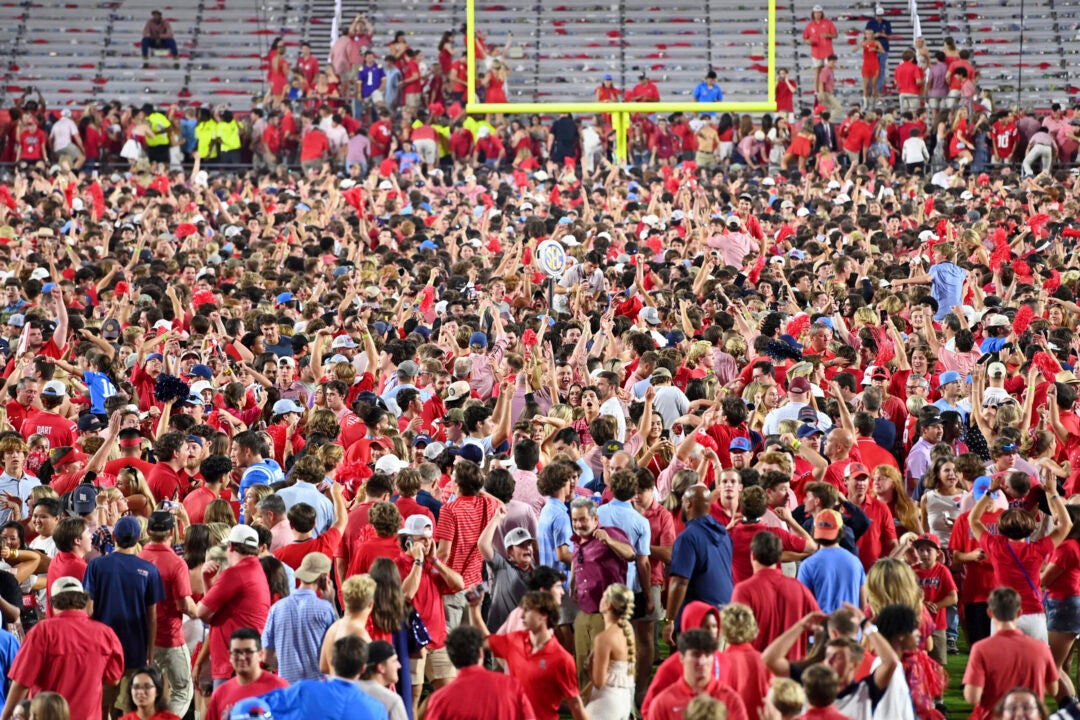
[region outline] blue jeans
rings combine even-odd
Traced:
[[[946,637],[950,640],[957,641],[959,633],[959,620],[960,618],[957,605],[946,608],[947,620]]]
[[[888,52],[878,53],[877,55],[879,63],[879,75],[877,81],[877,94],[881,96],[885,80],[888,70]]]
[[[156,41],[147,37],[143,37],[141,43],[141,52],[144,59],[148,57],[150,49],[155,48],[167,48],[173,58],[178,58],[178,48],[175,39],[171,38],[164,38]]]

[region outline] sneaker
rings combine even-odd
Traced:
[[[957,640],[954,638],[949,638],[947,641],[947,654],[952,655],[960,654],[960,651],[958,647]]]

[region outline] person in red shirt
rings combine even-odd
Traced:
[[[302,42],[300,49],[300,54],[296,62],[296,69],[302,73],[308,85],[314,87],[315,83],[315,79],[319,71],[319,60],[312,54],[310,44],[306,42]]]
[[[403,518],[415,515],[424,515],[430,518],[435,527],[436,519],[431,511],[426,507],[417,502],[416,497],[421,488],[423,479],[418,468],[407,467],[400,470],[396,475],[394,482],[399,494],[398,498],[394,503]]]
[[[364,496],[362,501],[354,505],[348,516],[345,530],[335,560],[338,577],[344,579],[356,574],[353,570],[360,547],[365,542],[375,537],[376,533],[370,521],[370,512],[376,503],[389,500],[394,489],[391,480],[385,475],[377,474],[370,477],[364,485]]]
[[[786,523],[790,530],[763,523],[768,506],[765,490],[760,487],[753,486],[742,490],[739,506],[743,517],[727,528],[732,542],[732,578],[734,583],[738,583],[751,577],[754,573],[750,549],[753,538],[760,532],[769,532],[780,538],[784,552],[790,553],[790,561],[794,561],[817,550],[817,545],[808,532],[794,520],[787,508],[776,508],[776,514]],[[723,476],[732,475],[731,471],[724,471]]]
[[[18,137],[19,141],[16,152],[16,161],[28,163],[43,162],[48,160],[47,137],[43,130],[38,126],[35,116],[27,113],[24,117],[24,127]]]
[[[990,136],[993,147],[993,158],[995,163],[1005,163],[1010,162],[1018,144],[1019,138],[1019,131],[1015,121],[1015,115],[1010,111],[1002,111],[990,129]]]
[[[786,577],[779,569],[783,549],[779,538],[771,533],[758,533],[752,540],[750,546],[751,561],[754,569],[754,576],[735,584],[731,602],[745,605],[753,611],[758,627],[758,634],[750,643],[756,650],[763,651],[786,630],[799,622],[803,617],[820,609],[812,593],[804,584],[793,578]],[[807,649],[807,636],[801,636],[788,652],[787,659],[793,661],[798,660],[805,656]]]
[[[402,73],[402,94],[405,107],[415,109],[420,107],[420,98],[423,87],[423,79],[420,67],[420,50],[410,49],[405,51],[405,63]]]
[[[914,112],[918,110],[924,82],[924,73],[917,63],[914,49],[906,49],[903,54],[901,63],[897,66],[894,75],[898,92],[901,112]]]
[[[556,640],[553,629],[559,623],[560,609],[553,596],[546,591],[530,591],[522,598],[523,620],[526,629],[502,635],[491,635],[485,623],[479,606],[484,594],[478,593],[469,600],[470,624],[479,630],[492,654],[506,662],[511,676],[519,680],[524,688],[524,693],[534,711],[536,720],[558,720],[560,705],[564,703],[575,720],[587,717],[583,701],[579,694],[576,668],[573,656]]]
[[[36,434],[46,436],[51,448],[74,446],[77,436],[77,425],[57,411],[67,398],[67,389],[63,382],[54,380],[46,383],[40,395],[42,409],[29,413],[23,422],[20,431],[25,440]]]
[[[718,648],[718,641],[704,630],[692,629],[681,634],[678,639],[678,651],[683,667],[683,674],[677,683],[671,685],[654,699],[645,720],[680,720],[686,707],[698,695],[705,694],[721,701],[727,709],[728,720],[748,720],[747,709],[740,695],[730,686],[713,677],[714,656]]]
[[[941,554],[940,540],[934,533],[924,533],[913,542],[919,561],[914,570],[923,591],[924,604],[935,620],[935,629],[933,633],[933,648],[930,654],[940,664],[944,666],[946,661],[946,629],[947,625],[946,608],[956,605],[958,600],[957,587],[950,570],[940,562]]]
[[[183,500],[183,505],[191,524],[203,524],[206,509],[209,504],[222,496],[225,481],[233,469],[233,463],[228,457],[220,455],[211,455],[199,464],[199,473],[204,481],[188,493]]]
[[[639,76],[639,81],[631,90],[626,93],[626,102],[660,102],[659,88],[648,78],[647,72],[642,72]]]
[[[49,566],[46,587],[51,588],[56,581],[63,577],[73,577],[81,582],[85,574],[87,563],[84,558],[92,550],[92,536],[87,521],[81,517],[69,517],[60,521],[52,536],[57,552]],[[47,617],[54,617],[54,609],[47,597],[46,612]]]
[[[250,627],[241,627],[232,633],[228,647],[230,664],[236,675],[214,689],[204,717],[216,719],[229,717],[231,709],[237,702],[252,697],[257,697],[279,688],[287,687],[288,683],[274,673],[261,669],[265,659],[260,632]]]
[[[157,461],[153,469],[146,478],[147,483],[157,500],[183,500],[190,490],[189,484],[181,478],[181,473],[188,459],[190,452],[189,444],[185,436],[178,432],[168,432],[159,437],[154,446],[154,451]]]
[[[797,90],[797,85],[795,81],[790,78],[788,68],[779,68],[777,71],[777,83],[775,93],[776,106],[778,112],[790,114],[794,113],[794,97]]]
[[[722,662],[726,665],[731,677],[738,679],[738,691],[746,708],[762,708],[769,692],[772,674],[764,664],[760,653],[751,643],[758,634],[758,627],[752,611],[749,607],[736,603],[730,603],[721,610],[721,633],[725,647],[721,655]]]
[[[267,116],[266,125],[262,135],[263,155],[262,161],[268,166],[275,167],[279,164],[284,142],[284,134],[281,124],[281,116],[276,112],[272,112]]]
[[[175,525],[175,515],[168,511],[155,511],[150,516],[147,526],[149,541],[138,557],[152,563],[158,570],[164,586],[165,598],[157,607],[157,634],[154,641],[153,660],[168,681],[169,688],[168,709],[180,717],[184,717],[193,698],[190,655],[181,628],[185,615],[195,615],[196,606],[192,598],[189,569],[184,561],[171,547]]]
[[[317,537],[312,537],[316,521],[316,512],[314,507],[308,503],[300,502],[288,509],[287,517],[293,532],[294,542],[284,546],[274,552],[274,556],[295,570],[300,567],[304,557],[313,552],[320,552],[329,557],[335,557],[338,553],[342,538],[342,534],[348,521],[348,515],[343,496],[343,486],[336,482],[331,485],[331,495],[334,506],[334,522],[328,530]]]
[[[871,475],[869,468],[864,463],[850,463],[846,470],[846,495],[849,501],[863,511],[870,520],[870,528],[860,536],[856,544],[865,570],[869,569],[879,558],[890,555],[898,543],[894,519],[888,505],[868,493]]]
[[[329,139],[319,126],[311,125],[305,133],[302,140],[300,157],[301,165],[305,172],[319,169],[329,156],[330,152]],[[305,124],[310,124],[310,120],[305,118]]]
[[[873,140],[872,124],[876,119],[876,114],[872,112],[868,113],[865,120],[861,110],[853,110],[849,117],[851,121],[843,140],[842,147],[852,165],[857,165],[863,162],[865,153]]]
[[[23,422],[30,413],[34,411],[34,402],[38,397],[40,388],[38,379],[34,377],[21,377],[18,382],[16,390],[16,396],[5,404],[8,421],[12,427],[21,429]]]
[[[104,685],[116,685],[124,674],[124,657],[123,648],[115,632],[105,624],[91,621],[86,611],[89,598],[80,581],[72,577],[61,577],[49,589],[49,596],[56,613],[55,617],[43,620],[33,627],[24,640],[8,674],[12,681],[1,716],[10,719],[15,707],[30,694],[36,695],[46,691],[58,692],[68,701],[71,720],[100,720]]]
[[[270,605],[270,592],[268,582],[258,557],[259,545],[258,533],[251,526],[237,525],[232,528],[228,537],[227,567],[221,571],[217,562],[210,560],[203,565],[203,579],[207,592],[196,607],[196,616],[210,625],[209,645],[210,649],[211,674],[215,681],[227,681],[235,671],[229,661],[232,656],[230,639],[239,628],[251,628],[260,634],[264,628]],[[202,671],[205,655],[193,668],[193,676],[198,677]]]
[[[489,671],[482,667],[483,655],[483,635],[475,628],[464,626],[454,630],[448,635],[446,646],[448,654],[457,671],[457,677],[448,685],[432,694],[428,700],[425,718],[429,720],[459,720],[467,716],[471,720],[532,720],[535,716],[524,689],[517,679],[506,674]],[[462,707],[462,698],[469,698],[467,710]]]

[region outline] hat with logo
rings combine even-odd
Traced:
[[[374,469],[375,471],[391,475],[395,475],[409,466],[408,463],[400,459],[396,456],[388,453],[377,460]]]
[[[871,476],[868,468],[865,464],[852,462],[847,467],[844,474],[846,478],[853,478],[862,476],[867,477]]]
[[[605,443],[602,448],[602,455],[609,458],[624,449],[624,445],[622,442],[613,439]]]
[[[992,378],[1002,378],[1006,376],[1007,370],[1004,364],[1000,362],[992,362],[987,369],[987,377]]]
[[[97,506],[98,487],[88,483],[79,484],[72,492],[71,497],[71,511],[78,515],[84,515],[93,512]]]
[[[814,539],[835,540],[843,529],[843,519],[838,511],[830,509],[826,509],[819,512],[814,521]]]
[[[97,432],[107,427],[106,423],[94,415],[88,413],[79,417],[77,427],[79,433]]]
[[[112,532],[114,538],[118,546],[122,548],[127,548],[132,547],[138,543],[142,533],[142,529],[137,519],[131,516],[126,516],[119,519],[114,526]]]
[[[503,545],[508,548],[523,544],[523,543],[532,542],[534,539],[526,528],[520,527],[512,529],[503,536]]]
[[[465,381],[456,381],[447,388],[446,401],[449,402],[454,402],[462,398],[468,398],[471,393],[471,389],[469,383]]]
[[[55,598],[59,595],[66,592],[77,592],[81,593],[85,592],[82,583],[74,577],[68,576],[57,579],[52,585],[50,591],[50,598]]]
[[[743,437],[735,437],[730,441],[729,448],[729,452],[733,451],[740,452],[750,452],[752,448],[749,438]]]
[[[825,431],[815,424],[805,423],[798,428],[796,433],[797,439],[802,440],[806,438],[818,435],[823,435]]]
[[[275,402],[273,406],[272,413],[274,415],[282,415],[290,413],[304,413],[306,410],[292,399],[282,399]]]
[[[917,537],[913,543],[916,547],[921,544],[929,544],[939,551],[941,550],[941,543],[939,538],[936,534],[930,533],[923,533]]]
[[[357,348],[358,345],[349,335],[345,334],[344,335],[340,335],[334,338],[331,344],[332,349],[353,348]]]

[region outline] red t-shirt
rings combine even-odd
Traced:
[[[435,541],[451,541],[451,551],[447,565],[462,575],[466,587],[473,587],[481,582],[483,559],[477,545],[481,532],[494,514],[498,501],[488,495],[460,496],[444,506],[440,512],[440,522],[434,533]]]
[[[735,585],[731,600],[748,606],[752,609],[760,631],[751,644],[761,652],[774,640],[810,612],[819,610],[819,606],[810,590],[798,580],[784,576],[777,568],[762,568],[750,578]],[[787,657],[792,661],[800,659],[806,655],[807,639],[805,635],[792,648]]]
[[[46,586],[47,590],[46,617],[53,617],[54,613],[51,607],[51,589],[54,582],[63,577],[73,577],[81,582],[83,580],[87,565],[84,559],[72,553],[60,551],[52,560],[48,569]]]
[[[51,449],[67,446],[74,446],[77,435],[77,427],[75,423],[56,413],[43,410],[38,410],[29,413],[21,426],[21,434],[26,439],[35,434],[44,435],[48,440]]]
[[[1039,614],[1044,612],[1038,588],[1041,567],[1055,549],[1052,539],[1046,537],[1034,542],[1011,542],[1003,536],[986,533],[981,537],[980,546],[986,551],[989,561],[994,566],[996,586],[1011,587],[1019,593],[1022,601],[1021,614]]]
[[[321,130],[313,129],[303,137],[300,157],[302,162],[323,159],[331,149],[326,135]]]
[[[1058,679],[1057,667],[1047,643],[1024,635],[1020,630],[1000,630],[990,637],[974,644],[963,677],[963,684],[983,688],[982,699],[969,716],[970,720],[989,720],[993,715],[993,708],[1008,691],[1016,687],[1028,688],[1039,698],[1044,697],[1047,684]]]
[[[317,537],[291,543],[280,548],[273,553],[275,557],[294,569],[298,569],[304,558],[309,554],[315,552],[320,552],[331,558],[336,556],[342,539],[341,532],[336,528],[332,527]]]
[[[421,92],[422,88],[422,80],[418,61],[414,60],[410,60],[406,64],[402,74],[403,84],[403,94],[417,94]]]
[[[384,157],[388,155],[393,136],[391,126],[386,121],[380,120],[371,126],[369,132],[369,139],[372,149],[370,154],[374,157]]]
[[[182,628],[184,617],[177,605],[177,600],[192,595],[189,570],[186,563],[172,548],[165,544],[151,542],[144,548],[139,557],[153,564],[159,571],[165,590],[164,600],[157,605],[157,633],[154,646],[165,648],[178,647],[184,643]]]
[[[495,656],[506,660],[511,675],[520,682],[535,713],[536,720],[556,720],[559,716],[559,707],[564,699],[577,697],[579,693],[574,659],[554,637],[537,652],[533,651],[528,631],[518,631],[504,635],[490,635],[489,640],[491,651]]]
[[[20,153],[20,161],[35,161],[43,159],[43,154],[47,141],[47,137],[41,129],[35,126],[33,129],[26,129],[19,135]]]
[[[368,520],[368,514],[375,501],[365,501],[356,505],[350,512],[344,533],[338,551],[334,557],[344,559],[346,568],[352,565],[352,559],[358,551],[361,543],[376,535]]]
[[[237,678],[230,679],[214,691],[207,708],[206,720],[227,720],[233,705],[242,700],[263,695],[273,690],[288,687],[288,682],[273,673],[263,670],[258,678],[248,685],[240,685]]]
[[[184,499],[187,491],[186,483],[182,479],[179,473],[166,463],[158,462],[146,477],[147,483],[155,497],[159,502],[166,499]]]
[[[860,559],[867,571],[897,539],[897,534],[893,515],[887,504],[876,498],[868,496],[864,504],[861,508],[871,521],[870,527],[859,539],[856,543]]]
[[[987,560],[985,561],[964,563],[965,572],[964,579],[960,589],[960,604],[987,602],[990,593],[997,585],[992,564]],[[981,547],[975,539],[970,530],[970,512],[964,512],[957,517],[950,538],[949,548],[954,552],[973,552]],[[993,510],[983,514],[982,521],[990,534],[997,534],[997,524],[1003,510]]]
[[[262,633],[270,605],[270,594],[267,580],[259,559],[254,556],[245,556],[242,560],[224,570],[202,600],[202,604],[214,612],[210,625],[211,670],[213,679],[225,679],[232,676],[233,670],[229,658],[229,639],[234,631],[242,627],[251,627]]]
[[[1051,558],[1050,562],[1063,570],[1059,576],[1046,586],[1048,597],[1055,600],[1063,600],[1073,597],[1080,596],[1080,542],[1073,538],[1069,538],[1062,542],[1055,550]]]
[[[140,458],[126,458],[122,457],[107,462],[104,469],[105,473],[116,476],[122,470],[127,466],[131,466],[137,469],[143,474],[144,478],[152,471],[155,465]],[[197,521],[192,520],[193,523]]]
[[[899,64],[895,72],[895,78],[899,94],[921,94],[921,82],[923,78],[923,72],[916,62],[912,61],[904,61]],[[903,140],[908,139],[904,136]]]
[[[760,532],[769,532],[779,537],[784,551],[800,553],[805,551],[806,545],[806,539],[783,528],[766,526],[760,522],[752,523],[738,522],[728,530],[732,545],[732,570],[733,582],[737,583],[750,578],[753,574],[753,570],[750,547],[753,537]]]
[[[346,577],[369,572],[375,560],[383,557],[392,559],[396,562],[410,558],[405,558],[396,535],[384,538],[373,535],[372,538],[360,544],[351,558]]]
[[[436,524],[433,513],[427,508],[417,502],[414,497],[408,497],[400,496],[394,502],[400,513],[403,521],[413,515],[424,515],[431,521],[434,528]]]
[[[147,412],[153,405],[162,406],[155,401],[154,392],[154,388],[156,381],[156,376],[152,376],[145,371],[142,365],[137,363],[132,367],[131,380],[139,400],[138,405],[141,412]]]
[[[919,564],[913,568],[923,590],[925,602],[935,603],[951,593],[957,591],[957,587],[951,572],[941,562],[936,562],[931,568],[925,569]],[[934,618],[936,630],[943,630],[947,628],[946,608],[939,608]]]
[[[13,428],[18,428],[21,430],[23,422],[32,410],[32,407],[28,407],[21,404],[16,399],[12,399],[5,404],[5,408],[9,422]]]
[[[687,705],[698,695],[681,676],[679,681],[669,687],[655,698],[651,706],[649,720],[681,720]],[[728,711],[727,720],[749,720],[746,707],[738,693],[730,686],[718,680],[711,680],[704,689],[704,693],[724,703]]]
[[[428,650],[437,650],[444,646],[448,632],[446,622],[443,596],[455,593],[446,583],[441,575],[429,561],[425,562],[419,587],[412,600],[412,604],[419,614],[427,627],[431,642],[428,646]],[[396,560],[400,574],[404,579],[413,569],[414,558],[402,552]]]

